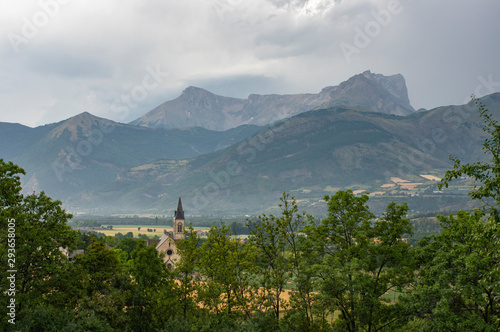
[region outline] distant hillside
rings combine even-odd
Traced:
[[[466,206],[466,196],[471,180],[464,179],[446,192],[436,192],[436,181],[450,166],[449,155],[454,155],[466,162],[484,158],[481,148],[485,136],[474,105],[444,106],[428,111],[413,112],[407,98],[404,80],[397,75],[389,77],[365,72],[336,87],[324,89],[318,96],[310,95],[308,100],[321,100],[321,106],[290,116],[266,126],[246,125],[225,131],[209,130],[201,127],[179,128],[152,128],[118,123],[84,113],[61,122],[35,128],[9,123],[0,123],[0,158],[17,163],[28,171],[23,183],[24,193],[43,190],[56,199],[62,200],[66,208],[73,212],[131,214],[145,213],[162,214],[176,206],[177,198],[181,196],[188,214],[209,215],[241,215],[268,212],[283,191],[288,191],[299,199],[301,205],[310,212],[321,213],[321,198],[340,189],[352,189],[359,193],[369,191],[375,196],[369,201],[377,206],[375,212],[391,201],[409,201],[411,211],[452,210]],[[264,119],[265,112],[259,113],[260,106],[271,100],[283,100],[282,106],[296,98],[298,105],[305,95],[283,96],[252,96],[248,100],[255,104],[254,112]],[[492,94],[481,99],[496,118],[500,120],[500,94]],[[405,109],[410,114],[403,116],[385,113],[383,109],[403,113]],[[335,105],[337,99],[338,103],[356,102],[360,107]]]
[[[55,125],[48,125],[35,128],[31,128],[20,124],[6,123],[0,122],[0,158],[7,160],[11,160],[25,153],[32,148],[34,144],[42,139]]]
[[[244,126],[223,132],[213,131],[202,128],[170,129],[158,128],[154,129],[117,123],[112,121],[96,117],[86,112],[61,122],[42,127],[30,128],[15,124],[0,123],[0,158],[11,160],[24,168],[28,172],[24,181],[24,191],[29,192],[43,190],[58,199],[66,199],[72,195],[87,190],[94,190],[106,183],[115,180],[121,171],[159,159],[185,159],[218,150],[238,142],[260,128],[256,126]]]
[[[350,107],[334,107],[306,112],[262,129],[241,142],[222,150],[183,161],[161,160],[133,168],[120,174],[117,180],[98,191],[86,194],[85,201],[80,197],[70,202],[100,209],[126,202],[128,208],[150,213],[157,213],[166,207],[175,206],[175,197],[182,196],[187,212],[194,214],[250,214],[263,211],[272,206],[283,191],[291,192],[312,209],[319,199],[340,189],[359,189],[377,193],[384,202],[392,200],[406,200],[407,195],[413,195],[435,211],[457,202],[435,193],[435,178],[440,176],[452,166],[448,158],[451,153],[464,161],[473,161],[482,158],[481,145],[483,139],[482,122],[477,118],[474,106],[470,105],[441,107],[427,112],[420,112],[404,117],[367,111]],[[493,113],[500,114],[500,93],[482,99]],[[465,197],[467,191],[457,191],[456,196]]]
[[[181,96],[171,101],[167,101],[131,123],[137,125],[148,127],[164,127],[169,128],[192,127],[202,127],[215,130],[225,130],[245,124],[252,124],[262,126],[290,117],[315,108],[326,108],[334,106],[347,106],[361,108],[370,111],[400,115],[407,115],[415,112],[409,101],[405,81],[402,75],[385,76],[367,71],[353,77],[337,86],[324,88],[320,93],[314,94],[274,95],[260,95],[252,94],[246,99],[231,98],[220,96],[196,87],[189,87],[182,92]]]

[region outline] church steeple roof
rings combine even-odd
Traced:
[[[179,197],[178,205],[177,210],[176,210],[174,215],[174,219],[180,219],[184,220],[184,211],[182,205],[181,198]]]

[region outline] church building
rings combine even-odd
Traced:
[[[160,252],[164,252],[165,254],[164,260],[167,266],[167,268],[172,269],[175,267],[176,262],[180,259],[180,255],[177,253],[177,249],[176,242],[185,238],[184,232],[185,226],[185,222],[184,211],[182,205],[181,198],[179,198],[177,209],[175,212],[173,222],[173,231],[163,235],[159,240],[156,246],[156,250]]]

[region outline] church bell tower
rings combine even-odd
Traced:
[[[184,211],[182,205],[181,198],[179,198],[177,210],[175,212],[173,222],[173,239],[176,240],[184,239],[185,238],[184,234],[185,224]]]

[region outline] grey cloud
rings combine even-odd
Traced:
[[[276,78],[259,75],[236,75],[234,76],[222,77],[215,79],[210,79],[194,80],[188,83],[190,85],[200,87],[218,95],[238,97],[239,98],[246,98],[251,94],[268,94],[271,92],[278,93],[283,87],[282,82]]]
[[[176,96],[188,85],[197,85],[216,93],[245,98],[250,93],[282,93],[315,92],[327,85],[335,85],[367,69],[387,75],[401,73],[406,78],[413,107],[430,107],[461,102],[478,86],[480,77],[500,81],[500,69],[497,58],[500,45],[500,22],[496,17],[500,10],[500,2],[481,0],[474,2],[459,0],[451,2],[424,0],[415,1],[401,0],[402,12],[392,17],[348,63],[339,45],[343,42],[353,44],[358,30],[363,31],[368,23],[376,21],[372,12],[387,10],[389,0],[356,0],[342,1],[304,0],[211,0],[159,1],[110,0],[105,2],[72,2],[16,55],[4,34],[18,26],[24,15],[38,9],[18,10],[20,17],[6,19],[5,13],[0,12],[0,30],[4,35],[0,42],[0,89],[10,93],[0,92],[0,121],[4,121],[4,113],[16,111],[17,121],[32,124],[63,119],[85,110],[100,116],[113,117],[112,105],[142,81],[148,67],[158,66],[171,74],[130,112],[134,116]],[[9,6],[24,6],[22,2],[10,1]]]
[[[22,57],[25,64],[31,71],[40,75],[52,75],[65,77],[69,79],[85,78],[87,77],[98,78],[109,77],[112,73],[110,65],[95,57],[87,56],[83,56],[62,50],[49,49],[33,53],[28,51],[29,55]]]

